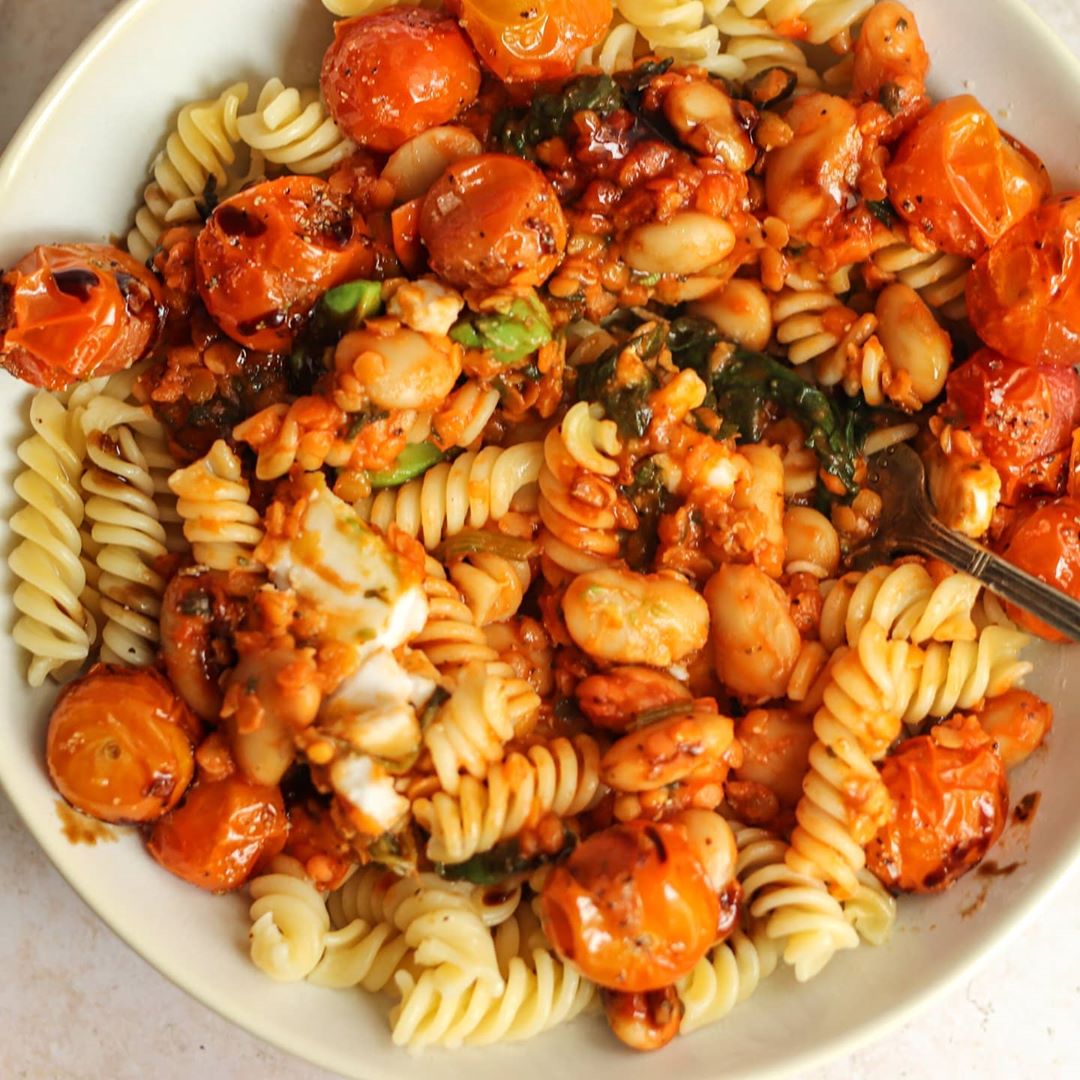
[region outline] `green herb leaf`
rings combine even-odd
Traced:
[[[512,560],[526,560],[538,553],[537,544],[532,541],[482,529],[471,528],[463,530],[444,540],[438,547],[436,553],[444,562],[471,554],[490,553]]]
[[[656,380],[644,363],[660,354],[667,341],[668,325],[658,321],[630,339],[607,349],[593,363],[577,368],[577,399],[602,403],[607,416],[615,422],[623,438],[643,437],[653,416],[647,398],[656,385]],[[628,349],[640,362],[635,365],[619,359]]]
[[[528,873],[543,865],[564,858],[576,845],[578,836],[568,828],[564,828],[563,845],[557,853],[522,856],[517,838],[512,839],[458,864],[435,864],[435,870],[444,879],[452,881],[467,881],[481,886],[498,884],[511,876]]]
[[[497,362],[508,365],[516,363],[531,355],[552,339],[552,324],[547,310],[533,290],[527,296],[514,298],[505,311],[480,314],[470,314],[459,320],[451,330],[449,336],[466,347],[490,351]]]
[[[889,200],[866,200],[867,209],[887,228],[892,228],[898,223],[898,217]]]
[[[372,471],[368,475],[372,488],[388,488],[400,486],[421,475],[444,458],[444,453],[429,442],[406,445],[393,465],[388,470]]]
[[[606,117],[623,106],[623,91],[611,77],[606,75],[586,75],[572,79],[558,93],[546,93],[535,95],[526,111],[502,116],[500,143],[504,152],[527,158],[532,158],[532,150],[537,144],[560,135],[578,112],[592,110]]]
[[[751,442],[761,441],[766,425],[773,419],[774,407],[795,419],[803,427],[807,445],[817,454],[825,470],[840,480],[849,491],[856,490],[855,475],[862,442],[853,414],[845,415],[832,399],[818,388],[807,383],[793,370],[774,358],[758,353],[739,351],[712,379],[717,411],[730,431]]]

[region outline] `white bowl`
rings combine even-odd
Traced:
[[[449,1079],[466,1069],[475,1080],[502,1080],[509,1068],[521,1080],[548,1080],[553,1059],[564,1080],[619,1073],[621,1080],[645,1080],[660,1071],[690,1080],[740,1075],[773,1075],[809,1066],[883,1032],[960,978],[1041,904],[1080,852],[1080,827],[1073,762],[1080,759],[1080,714],[1069,695],[1080,694],[1080,676],[1063,650],[1038,649],[1039,668],[1028,684],[1058,705],[1058,722],[1049,745],[1011,778],[1013,801],[1036,789],[1043,797],[1032,826],[1011,826],[994,855],[999,862],[1021,861],[1014,875],[992,881],[972,874],[943,897],[903,900],[897,932],[888,946],[841,955],[814,983],[799,987],[786,972],[775,975],[724,1023],[668,1046],[661,1058],[624,1053],[599,1020],[584,1019],[523,1046],[409,1057],[390,1045],[382,1000],[356,993],[272,983],[247,958],[246,898],[206,896],[157,868],[133,833],[98,847],[73,846],[64,838],[42,759],[49,694],[29,692],[21,675],[26,661],[7,634],[0,636],[0,692],[7,703],[0,725],[0,780],[32,833],[70,884],[123,939],[172,980],[218,1012],[256,1034],[319,1065],[366,1080]],[[129,0],[104,23],[53,82],[0,161],[0,267],[41,241],[102,239],[125,231],[144,184],[147,164],[179,106],[242,77],[256,90],[269,75],[312,81],[331,25],[315,0]],[[934,93],[975,92],[1010,130],[1041,154],[1060,188],[1080,187],[1080,71],[1076,62],[1020,0],[910,0],[932,55]],[[6,475],[15,474],[14,446],[26,434],[24,388],[6,376],[1,383],[0,438],[8,448]],[[0,601],[5,625],[13,621],[8,579]],[[8,518],[16,501],[8,483],[1,504]]]

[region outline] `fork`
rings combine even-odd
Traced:
[[[866,569],[887,561],[895,554],[914,553],[938,559],[972,576],[999,596],[1017,605],[1072,639],[1080,641],[1080,603],[1011,564],[977,543],[949,529],[935,517],[927,491],[924,465],[918,454],[905,444],[898,444],[868,458],[868,486],[882,498],[882,529],[878,536],[852,553],[851,562],[857,569]]]

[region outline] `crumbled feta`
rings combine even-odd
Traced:
[[[354,823],[370,835],[377,836],[394,829],[409,814],[410,802],[395,790],[393,777],[376,761],[365,755],[356,754],[337,758],[330,768],[330,781],[335,791],[352,809]]]
[[[376,531],[362,521],[350,506],[325,488],[317,488],[311,493],[298,536],[274,542],[266,564],[276,587],[289,588],[329,617],[335,637],[363,645],[364,651],[399,647],[422,629],[427,617],[427,602],[419,572],[399,558]]]
[[[454,290],[433,279],[423,279],[404,284],[397,290],[387,305],[388,313],[397,317],[406,325],[415,331],[442,336],[446,336],[465,306],[462,297]]]

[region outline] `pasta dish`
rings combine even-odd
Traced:
[[[888,939],[900,895],[944,891],[983,860],[1008,824],[1009,772],[1043,746],[1052,708],[1022,686],[1032,637],[1061,640],[1054,630],[934,560],[910,557],[858,572],[848,557],[889,525],[868,480],[871,455],[907,442],[923,457],[938,518],[1075,598],[1080,592],[1080,196],[1054,192],[1039,158],[970,95],[934,101],[925,89],[930,58],[913,14],[896,0],[432,0],[312,0],[310,18],[333,20],[318,86],[234,83],[179,110],[124,239],[41,244],[0,274],[0,365],[33,388],[12,517],[15,627],[31,687],[59,684],[44,754],[53,785],[75,812],[139,831],[160,867],[201,889],[247,897],[252,961],[272,979],[381,994],[395,1045],[452,1048],[528,1039],[598,1006],[622,1043],[647,1051],[722,1019],[780,967],[806,983],[849,950]]]

